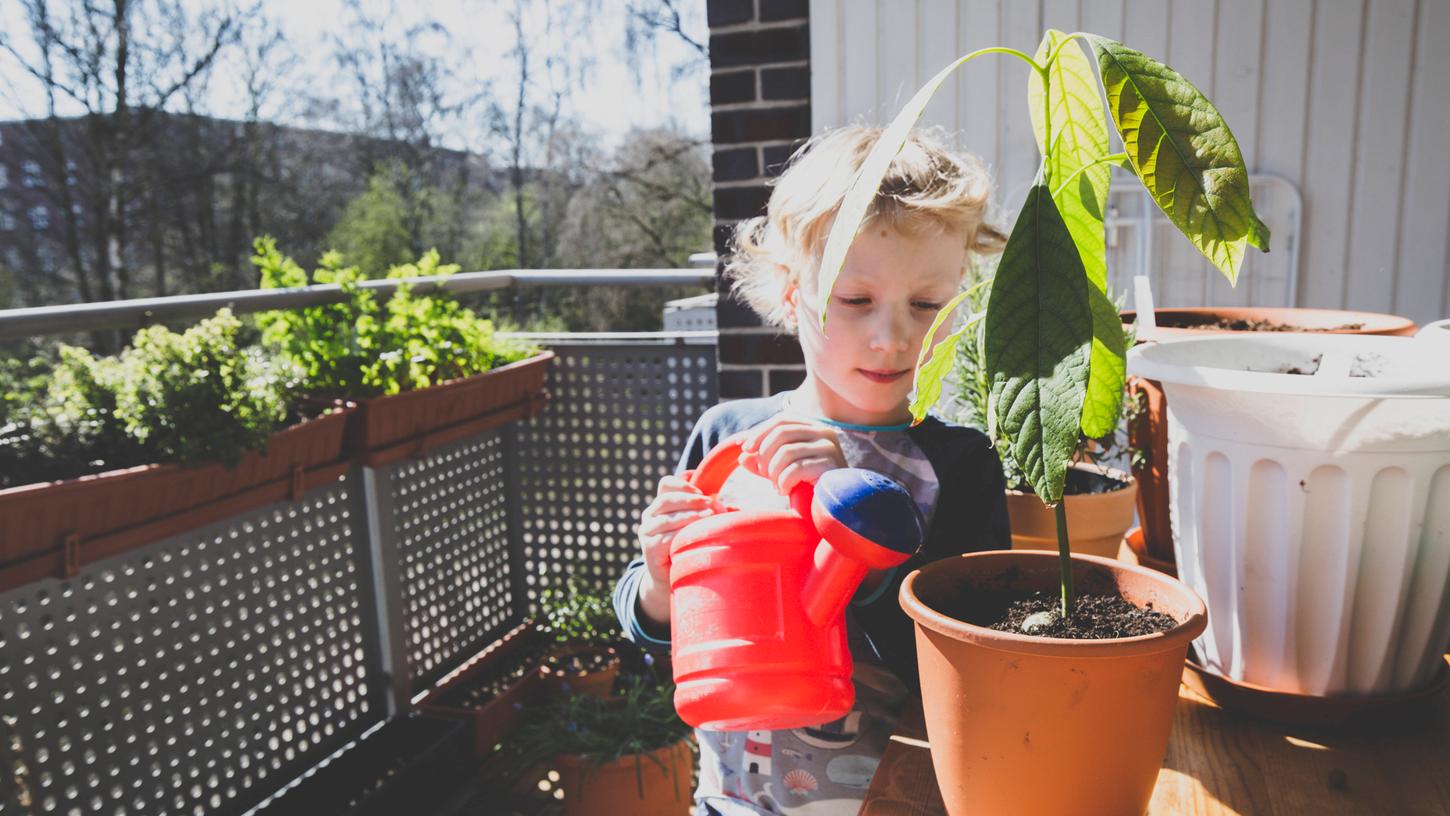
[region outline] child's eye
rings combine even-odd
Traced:
[[[937,302],[917,301],[912,304],[913,306],[918,309],[935,312],[940,310],[943,304]]]
[[[838,296],[838,301],[847,306],[861,306],[868,305],[871,301],[869,297],[861,296]]]

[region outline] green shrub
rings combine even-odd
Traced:
[[[264,449],[267,438],[286,422],[300,375],[291,364],[277,359],[258,347],[240,347],[237,338],[242,323],[226,309],[179,334],[159,325],[140,330],[120,359],[120,375],[114,410],[116,418],[124,424],[127,435],[165,460],[187,464],[216,459],[233,466],[247,450]]]
[[[22,368],[9,366],[12,378],[6,392],[6,422],[0,430],[0,487],[66,478],[153,462],[195,463],[214,460],[234,465],[245,451],[263,448],[268,437],[287,421],[300,374],[293,367],[256,347],[242,348],[237,339],[242,324],[226,309],[180,334],[159,325],[143,329],[118,357],[96,357],[83,348],[62,345],[55,360],[26,363],[24,378],[15,376]]]
[[[278,251],[273,239],[257,238],[253,262],[259,269],[262,288],[286,288],[320,284],[336,284],[349,296],[346,302],[260,314],[257,319],[264,342],[303,370],[308,391],[317,395],[359,397],[395,394],[486,371],[524,358],[535,352],[532,347],[499,339],[491,322],[464,308],[446,293],[418,295],[406,284],[380,305],[374,292],[360,285],[365,278],[356,266],[346,266],[340,253],[326,252],[311,277],[290,258]],[[386,273],[389,279],[455,274],[457,265],[442,265],[437,251],[429,251],[416,263],[395,266]]]

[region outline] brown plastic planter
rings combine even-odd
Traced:
[[[521,624],[487,649],[465,663],[454,677],[428,694],[419,704],[419,710],[437,716],[466,721],[471,724],[475,756],[480,759],[487,757],[497,743],[505,739],[522,720],[529,706],[537,701],[541,686],[537,667],[530,667],[520,678],[482,706],[468,708],[462,701],[467,693],[481,684],[504,675],[520,661],[528,659],[529,653],[544,643],[533,622]]]
[[[336,480],[348,466],[342,455],[344,431],[353,409],[349,405],[274,433],[263,452],[247,452],[233,469],[216,462],[188,468],[175,464],[145,465],[60,481],[23,485],[0,491],[0,591],[47,577],[72,578],[82,564],[117,555],[135,548],[278,500],[297,500],[310,488]]]
[[[1127,483],[1118,489],[1102,493],[1068,495],[1064,498],[1071,552],[1113,558],[1117,556],[1125,533],[1132,525],[1134,506],[1137,494],[1137,484],[1128,474],[1104,469],[1088,463],[1076,463],[1072,468],[1106,476]],[[1058,546],[1055,514],[1035,494],[1009,490],[1006,497],[1014,549],[1057,551]]]
[[[479,374],[396,395],[358,399],[358,409],[347,428],[346,449],[364,464],[376,467],[404,458],[417,456],[438,447],[503,425],[514,420],[536,416],[545,404],[544,379],[555,356],[552,351],[543,351],[535,356]]]
[[[900,589],[900,604],[915,623],[924,713],[935,772],[948,813],[1053,816],[1064,814],[1142,814],[1146,810],[1161,766],[1173,720],[1183,663],[1190,641],[1204,630],[1207,618],[1203,601],[1186,585],[1164,574],[1095,556],[1072,556],[1073,579],[1079,593],[1116,592],[1133,604],[1166,613],[1179,622],[1175,628],[1155,635],[1101,640],[1066,640],[995,631],[950,615],[963,597],[990,591],[1057,591],[1060,563],[1055,553],[1032,551],[988,551],[936,561],[908,575]]]
[[[1130,377],[1128,381],[1128,399],[1142,402],[1142,409],[1128,429],[1130,445],[1145,453],[1142,464],[1133,468],[1133,474],[1139,483],[1138,512],[1143,532],[1143,552],[1158,562],[1170,565],[1175,563],[1169,505],[1167,469],[1168,465],[1166,400],[1159,382]],[[1161,323],[1212,323],[1220,319],[1270,322],[1293,327],[1296,331],[1341,334],[1410,336],[1417,332],[1416,323],[1406,318],[1387,314],[1342,310],[1254,307],[1185,307],[1154,309],[1155,319]],[[1217,333],[1240,334],[1244,333],[1204,325],[1196,328],[1161,326],[1155,331],[1165,340]],[[1136,311],[1121,312],[1124,324],[1136,322]],[[1358,329],[1339,328],[1360,323]]]

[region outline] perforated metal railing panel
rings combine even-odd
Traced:
[[[369,699],[358,568],[353,553],[354,512],[347,479],[307,494],[301,502],[279,504],[87,567],[72,581],[48,580],[0,595],[0,711],[12,718],[32,805],[23,811],[11,797],[0,797],[0,814],[204,814],[237,812],[331,752],[380,717]]]
[[[418,459],[404,460],[390,467],[391,489],[402,574],[402,603],[409,665],[415,691],[428,689],[432,682],[505,632],[519,616],[510,586],[509,540],[506,524],[506,474],[503,434],[512,430],[482,435]]]
[[[717,401],[716,346],[672,344],[550,344],[557,355],[548,386],[552,398],[543,415],[519,426],[519,508],[527,600],[534,605],[546,587],[558,586],[571,574],[590,587],[608,588],[638,548],[635,527],[641,511],[653,497],[659,477],[671,472],[697,418]]]
[[[74,580],[43,580],[0,596],[0,814],[229,814],[243,812],[387,716],[389,698],[399,705],[466,660],[535,607],[542,591],[572,574],[606,590],[637,549],[634,527],[660,476],[671,471],[697,417],[716,402],[715,345],[695,341],[547,342],[559,355],[547,382],[552,398],[543,415],[377,471],[361,469],[294,502],[279,503],[82,568]]]

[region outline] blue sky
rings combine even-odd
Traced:
[[[669,35],[661,35],[655,47],[643,55],[638,85],[624,58],[625,0],[596,0],[600,12],[589,36],[560,47],[559,52],[576,63],[589,62],[592,66],[575,86],[566,109],[613,141],[631,128],[673,124],[688,132],[703,134],[708,130],[707,80],[703,71],[675,81],[670,68],[693,54],[692,50]],[[449,32],[452,46],[468,56],[467,85],[492,82],[500,96],[511,88],[514,68],[507,55],[514,36],[506,18],[510,0],[431,0],[391,4],[386,0],[367,0],[370,8],[389,9],[400,31],[428,16],[440,22]],[[291,74],[317,83],[332,75],[327,34],[346,17],[343,0],[263,0],[261,12],[277,22],[304,60]],[[0,55],[0,119],[43,113],[45,103],[38,87],[4,55]],[[207,96],[211,113],[237,118],[244,113],[243,97],[230,67],[220,69]],[[22,45],[29,38],[19,1],[0,2],[0,30],[9,31]],[[693,14],[692,25],[697,37],[704,38],[703,0],[686,0],[679,5]],[[544,2],[525,0],[526,20],[533,29],[541,30]],[[285,100],[273,111],[264,111],[264,117],[296,124],[320,124],[299,122],[285,108]],[[555,9],[565,9],[581,0],[554,0]],[[186,4],[196,10],[209,5],[203,0],[186,0]],[[53,7],[71,2],[52,0]]]

